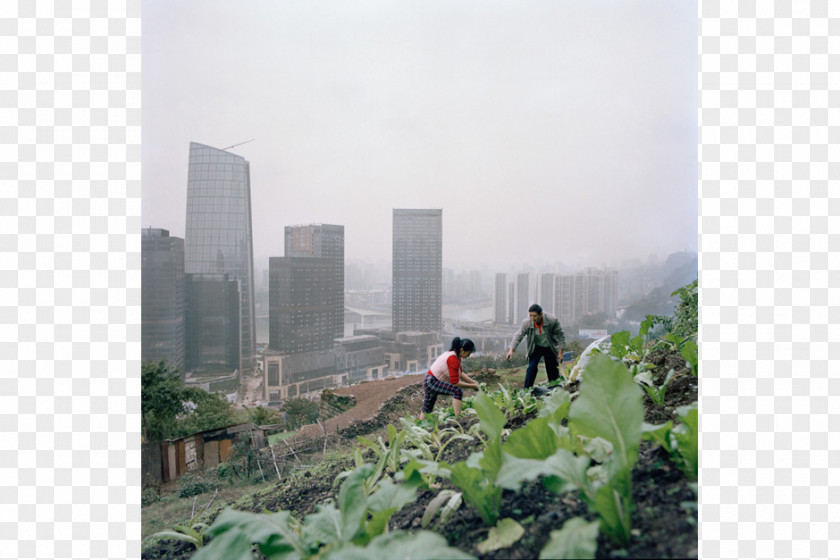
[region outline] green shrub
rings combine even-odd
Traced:
[[[181,478],[181,487],[178,494],[181,498],[193,496],[208,492],[213,491],[217,486],[201,477],[190,473],[185,473]]]

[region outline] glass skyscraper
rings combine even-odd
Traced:
[[[142,300],[141,317],[142,332],[141,345],[142,362],[166,360],[170,366],[181,369],[184,365],[185,341],[185,294],[184,261],[184,239],[170,236],[168,230],[147,228],[142,230],[141,243],[142,258],[141,271],[141,296]]]
[[[228,279],[239,282],[239,350],[242,368],[251,367],[256,348],[256,336],[254,302],[253,259],[249,164],[243,157],[191,141],[189,149],[189,160],[185,244],[185,273],[190,274],[227,274]]]
[[[418,331],[423,332],[442,332],[442,209],[393,209],[393,249],[392,328],[394,332]]]

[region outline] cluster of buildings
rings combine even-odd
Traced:
[[[187,379],[227,376],[236,371],[251,370],[262,372],[265,401],[275,402],[356,381],[383,377],[390,372],[417,371],[428,366],[443,350],[442,317],[442,209],[393,209],[392,287],[388,294],[375,294],[378,302],[391,304],[391,329],[355,329],[353,336],[344,336],[345,308],[344,225],[314,224],[285,227],[284,256],[269,257],[269,340],[267,349],[258,356],[256,341],[249,163],[242,157],[204,144],[190,143],[185,238],[172,237],[166,229],[150,228],[142,230],[142,361],[167,360],[169,364],[183,370]]]
[[[529,306],[536,300],[544,310],[558,317],[562,325],[574,324],[587,314],[604,313],[609,318],[615,318],[617,309],[618,271],[612,268],[597,269],[588,268],[580,272],[572,274],[539,273],[536,279],[536,297],[532,298],[529,272],[514,274],[513,281],[509,282],[506,273],[496,273],[494,285],[494,322],[498,324],[515,324],[527,317]]]

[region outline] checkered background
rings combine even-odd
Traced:
[[[0,14],[0,330],[0,558],[140,558],[140,327],[140,2],[2,0]],[[829,180],[840,177],[840,6],[835,2],[719,2],[699,4],[700,162],[701,409],[700,558],[839,558],[840,525],[840,379],[828,375],[840,357],[840,326],[840,197],[829,195]]]
[[[0,4],[0,248],[0,431],[0,558],[140,558],[140,365],[140,2],[2,0]]]

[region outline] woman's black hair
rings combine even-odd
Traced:
[[[475,351],[475,344],[472,340],[468,339],[462,339],[456,336],[452,341],[449,351],[455,351],[457,355],[461,349],[466,351],[471,352]]]

